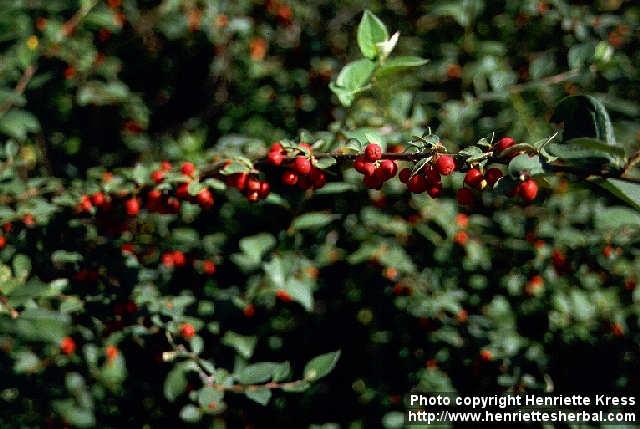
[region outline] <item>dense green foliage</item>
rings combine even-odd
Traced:
[[[0,370],[0,426],[5,427],[272,427],[402,427],[403,396],[410,391],[639,391],[640,333],[640,191],[633,155],[640,147],[640,28],[640,6],[620,0],[593,2],[464,0],[433,2],[142,0],[2,0],[0,20]],[[395,153],[454,153],[464,167],[498,165],[506,174],[492,190],[474,191],[476,204],[459,208],[454,195],[466,175],[459,171],[443,179],[442,198],[410,193],[394,178],[378,190],[367,190],[349,162],[317,159],[329,182],[318,190],[301,190],[280,184],[280,170],[259,161],[277,139],[293,154],[309,151],[353,154],[372,141]],[[271,184],[271,195],[253,204],[224,180],[227,174],[252,171]],[[489,152],[493,140],[512,135],[527,154],[501,160]],[[532,205],[504,195],[530,175],[542,189]],[[184,160],[195,163],[195,172],[179,171]],[[162,208],[151,203],[154,190],[162,195]],[[399,163],[417,170],[425,164]],[[174,165],[162,170],[162,159]]]

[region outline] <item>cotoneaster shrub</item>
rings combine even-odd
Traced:
[[[42,5],[12,4],[4,19],[18,29],[5,51],[8,93],[1,106],[0,128],[6,136],[1,157],[0,311],[1,421],[3,427],[159,427],[185,425],[212,427],[347,425],[401,427],[402,396],[410,391],[637,390],[639,208],[634,104],[615,103],[615,97],[633,97],[638,69],[629,24],[638,13],[633,6],[602,17],[586,7],[542,3],[507,4],[490,26],[494,5],[478,1],[395,13],[400,37],[367,10],[354,32],[318,34],[337,27],[320,4],[235,4],[224,10],[212,3],[87,2],[78,6],[55,0]],[[538,52],[533,34],[547,43],[560,27],[568,39],[553,50]],[[343,5],[330,12],[341,20],[361,12]],[[603,99],[627,117],[612,124]],[[417,40],[430,34],[438,44],[426,51]],[[608,88],[607,97],[574,95]],[[203,88],[208,69],[216,85]],[[342,107],[331,108],[328,88]],[[334,51],[352,61],[327,58]],[[498,54],[518,51],[506,62]],[[542,85],[545,95],[529,94]]]

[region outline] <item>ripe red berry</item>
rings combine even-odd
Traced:
[[[442,175],[447,176],[453,173],[455,169],[455,162],[453,157],[449,155],[440,155],[436,161],[436,167],[438,172]]]
[[[485,177],[487,182],[489,186],[493,186],[503,175],[502,171],[497,168],[493,167],[488,169],[485,173]]]
[[[98,207],[100,207],[105,204],[106,200],[105,195],[101,192],[96,192],[91,196],[91,200],[94,205]]]
[[[286,170],[282,175],[281,179],[283,183],[283,184],[291,186],[295,185],[298,181],[298,175],[294,172],[290,170]]]
[[[485,362],[488,362],[492,360],[493,359],[493,355],[491,351],[487,350],[482,350],[480,353],[480,359]]]
[[[185,266],[186,262],[186,257],[183,252],[178,250],[174,250],[172,253],[172,258],[174,266],[178,267],[182,267]]]
[[[29,213],[28,213],[23,216],[22,221],[25,226],[33,226],[35,223],[35,219],[33,215]]]
[[[164,174],[166,173],[162,170],[155,170],[151,173],[150,177],[153,182],[157,184],[161,183],[164,179]]]
[[[195,166],[193,163],[189,162],[184,162],[181,166],[181,172],[185,175],[189,176],[193,176],[195,172]]]
[[[105,354],[108,362],[110,362],[117,358],[119,352],[116,346],[112,345],[108,345],[105,350]]]
[[[213,261],[209,260],[205,260],[203,261],[202,262],[202,270],[204,274],[209,275],[209,276],[214,274],[216,269],[216,267]]]
[[[161,257],[161,264],[168,268],[172,268],[174,266],[173,253],[171,252],[165,252]]]
[[[284,156],[281,152],[277,151],[270,151],[267,155],[267,162],[272,165],[276,166],[280,166],[281,165],[284,158]]]
[[[483,173],[477,168],[473,168],[468,170],[464,178],[464,183],[471,187],[480,189],[483,178]]]
[[[63,354],[70,355],[74,353],[76,349],[76,344],[73,338],[67,336],[62,339],[59,345],[60,349]]]
[[[0,236],[0,250],[4,248],[6,245],[6,238],[4,236]]]
[[[227,176],[226,182],[228,186],[233,187],[241,191],[245,190],[246,183],[249,177],[248,173],[235,173]]]
[[[248,318],[252,318],[255,314],[255,307],[253,304],[249,304],[245,306],[243,310],[243,314]]]
[[[269,151],[270,152],[277,152],[279,153],[283,151],[283,149],[282,145],[278,142],[275,142],[270,146]]]
[[[467,242],[469,238],[469,237],[466,231],[457,231],[453,238],[455,243],[461,246],[464,246]]]
[[[456,197],[458,204],[464,206],[470,206],[472,205],[474,201],[474,197],[473,193],[470,189],[466,188],[460,188],[457,192]]]
[[[270,191],[270,185],[267,181],[264,181],[260,182],[260,189],[258,193],[259,198],[264,199],[269,195]]]
[[[322,188],[326,183],[326,176],[324,172],[320,169],[316,168],[313,168],[309,176],[312,183],[313,188],[316,189]]]
[[[381,189],[382,185],[383,185],[384,181],[379,175],[373,174],[371,175],[366,175],[363,180],[364,183],[367,188],[372,189]]]
[[[210,208],[214,203],[214,198],[212,194],[209,189],[206,188],[202,190],[197,194],[197,200],[201,207],[206,208]]]
[[[160,165],[160,170],[164,171],[165,172],[170,171],[172,168],[172,164],[168,161],[164,160],[166,161],[162,161]]]
[[[311,180],[310,177],[306,175],[302,175],[301,177],[300,175],[297,184],[300,189],[305,190],[310,189],[313,185]]]
[[[427,188],[427,193],[433,198],[437,198],[442,195],[443,189],[443,188],[441,183],[438,183],[434,184],[429,184]]]
[[[515,140],[513,138],[509,137],[505,137],[501,139],[494,145],[493,150],[494,154],[498,156],[499,154],[508,148],[514,145],[515,144]]]
[[[190,195],[188,189],[189,184],[185,182],[186,183],[180,183],[176,189],[176,197],[181,198],[179,199],[185,200],[189,199]]]
[[[140,204],[138,199],[134,197],[133,197],[125,201],[125,207],[127,215],[132,216],[134,216],[138,214],[140,209]]]
[[[519,185],[518,193],[522,198],[525,202],[529,202],[533,201],[536,197],[538,192],[538,186],[535,180],[531,179],[527,179]]]
[[[91,200],[88,195],[83,195],[78,206],[79,210],[82,212],[90,212],[93,207]]]
[[[397,164],[392,160],[386,159],[381,161],[379,166],[377,170],[380,171],[381,176],[386,180],[387,180],[395,176],[397,172]]]
[[[399,174],[399,178],[402,183],[407,183],[411,175],[411,169],[407,168],[403,168],[400,172]]]
[[[288,302],[292,301],[292,299],[291,295],[287,292],[281,289],[280,289],[276,291],[275,296],[280,300],[284,302]]]
[[[370,162],[374,162],[382,158],[382,151],[381,147],[377,144],[373,143],[369,143],[365,148],[364,154],[365,154],[366,159]]]
[[[441,183],[441,178],[440,174],[437,170],[437,169],[430,165],[423,169],[423,174],[426,180],[429,184],[436,184]]]
[[[410,192],[418,194],[426,191],[428,184],[426,179],[421,174],[416,174],[410,178],[407,182],[407,188]]]
[[[298,156],[294,159],[292,167],[294,171],[301,175],[306,175],[310,173],[311,169],[311,163],[308,157],[302,156]]]
[[[313,150],[310,144],[306,143],[299,143],[299,147],[302,148],[306,149],[310,154]]]
[[[185,323],[181,325],[180,332],[183,338],[187,339],[188,340],[194,337],[196,332],[194,327],[189,323]]]

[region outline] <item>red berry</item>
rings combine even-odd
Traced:
[[[437,198],[442,195],[443,189],[442,184],[440,183],[435,183],[437,184],[432,184],[428,185],[427,189],[427,193],[433,198]]]
[[[76,344],[74,340],[70,337],[67,336],[62,339],[59,346],[62,353],[67,354],[65,355],[70,355],[74,353],[76,349]]]
[[[110,345],[106,347],[105,352],[106,357],[109,362],[113,361],[118,356],[119,352],[116,346],[112,345]]]
[[[150,206],[155,207],[160,200],[162,196],[161,190],[157,189],[153,189],[148,192],[147,197],[147,204]]]
[[[283,184],[291,186],[295,185],[298,181],[298,175],[294,172],[290,170],[286,170],[282,175],[281,179],[283,183]]]
[[[393,160],[385,159],[380,162],[378,169],[381,173],[380,172],[385,181],[395,176],[397,172],[397,164]]]
[[[161,257],[161,264],[168,268],[172,268],[174,265],[173,257],[173,253],[171,252],[165,252]]]
[[[252,318],[255,314],[255,307],[253,304],[249,304],[245,306],[243,310],[243,314],[248,318]]]
[[[259,198],[264,199],[269,195],[270,191],[270,185],[267,181],[264,181],[260,182],[260,189],[258,192]]]
[[[246,183],[245,190],[248,192],[258,192],[260,189],[260,181],[254,178],[249,178]]]
[[[181,166],[181,172],[185,175],[189,176],[193,176],[195,172],[195,166],[193,163],[189,162],[184,162]]]
[[[176,250],[172,252],[172,258],[174,266],[179,267],[183,267],[186,263],[186,258],[183,252],[178,250]]]
[[[416,174],[410,178],[407,182],[407,188],[410,192],[418,194],[426,191],[428,184],[426,179],[421,174]]]
[[[284,156],[281,152],[277,151],[270,151],[267,156],[267,162],[272,165],[276,166],[280,166],[284,158]]]
[[[270,146],[269,151],[270,152],[277,152],[279,153],[283,151],[283,148],[281,144],[277,142],[275,142]]]
[[[204,274],[208,275],[212,275],[215,273],[216,267],[213,261],[209,260],[206,260],[202,261],[202,270]]]
[[[513,138],[509,137],[505,137],[501,139],[494,145],[493,150],[494,154],[498,156],[499,154],[508,148],[514,145],[515,144],[515,140]]]
[[[197,200],[201,207],[206,208],[210,208],[214,203],[214,198],[212,194],[209,189],[206,188],[202,190],[197,194]]]
[[[164,179],[164,174],[166,173],[162,170],[155,170],[151,173],[150,177],[153,182],[157,184],[161,183]]]
[[[366,159],[370,162],[374,162],[382,158],[382,151],[381,147],[377,144],[373,143],[369,143],[365,148],[364,154],[365,154]]]
[[[23,216],[22,221],[23,222],[25,226],[33,226],[35,223],[35,219],[33,215],[29,213]]]
[[[473,193],[470,189],[466,188],[460,188],[457,192],[456,198],[459,205],[466,206],[470,206],[472,205],[474,201],[474,197]]]
[[[311,169],[311,163],[308,157],[302,156],[298,156],[294,159],[292,169],[301,175],[306,175],[310,173]]]
[[[276,298],[277,298],[284,302],[288,302],[292,301],[292,299],[291,295],[287,292],[281,289],[278,289],[275,294]]]
[[[160,170],[164,171],[165,172],[170,171],[172,168],[172,164],[168,161],[164,160],[166,161],[162,161],[160,165]]]
[[[6,245],[6,238],[4,236],[0,236],[0,249],[3,249]]]
[[[440,155],[436,161],[436,167],[438,172],[442,175],[447,176],[453,173],[455,169],[455,162],[453,157],[449,155]]]
[[[313,168],[309,176],[312,183],[313,188],[316,189],[322,188],[326,183],[326,178],[325,174],[321,169],[315,168]]]
[[[464,179],[464,183],[471,187],[476,188],[480,188],[483,179],[483,175],[481,171],[477,168],[473,168],[468,170],[466,174]]]
[[[467,242],[469,237],[466,231],[458,231],[454,236],[454,242],[460,246],[464,246]]]
[[[133,197],[125,201],[125,207],[127,215],[132,216],[134,216],[138,214],[140,209],[140,204],[138,199],[134,197]]]
[[[180,332],[183,338],[184,338],[188,340],[195,336],[196,331],[194,327],[189,323],[185,323],[181,325]]]
[[[105,195],[101,192],[96,192],[91,196],[91,200],[94,205],[98,207],[100,207],[105,204],[106,200]]]
[[[248,173],[235,173],[227,176],[226,182],[228,186],[233,187],[241,191],[245,190],[246,183],[249,177]]]
[[[384,181],[379,175],[373,174],[372,175],[368,175],[364,177],[363,181],[366,187],[370,189],[381,189],[382,185],[383,185]]]
[[[189,184],[185,182],[186,183],[180,183],[177,188],[176,191],[176,197],[181,198],[179,199],[185,200],[189,199],[190,195],[188,189]]]
[[[411,175],[411,169],[407,168],[403,168],[400,172],[399,174],[399,178],[402,183],[407,183]]]
[[[533,201],[536,197],[538,192],[538,186],[535,180],[531,179],[527,179],[519,185],[518,193],[522,198],[525,202],[529,202]]]
[[[437,170],[437,169],[432,166],[428,165],[423,171],[423,174],[427,182],[431,184],[436,184],[441,183],[441,178],[440,174]]]
[[[81,212],[90,212],[93,207],[91,200],[88,195],[83,195],[81,198],[80,202],[78,207]]]
[[[494,168],[489,168],[485,173],[485,177],[489,186],[493,186],[503,175],[502,171],[500,169],[493,167]]]
[[[493,359],[493,355],[491,351],[487,350],[482,350],[480,353],[480,359],[485,362],[488,362],[492,360]]]
[[[299,147],[305,149],[310,153],[312,152],[312,148],[310,144],[306,143],[299,143]]]

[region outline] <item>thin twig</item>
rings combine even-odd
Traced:
[[[28,84],[34,75],[38,67],[34,64],[31,64],[26,68],[18,81],[14,89],[12,96],[7,99],[0,107],[0,117],[12,108],[17,98],[24,93]]]

